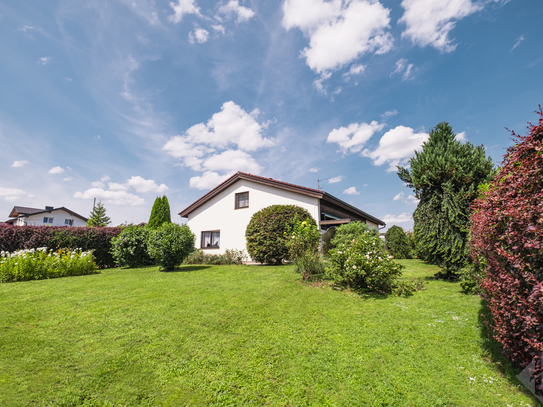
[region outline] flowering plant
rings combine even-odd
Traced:
[[[339,244],[336,248],[329,251],[330,260],[326,275],[336,283],[356,289],[366,289],[373,291],[390,293],[394,287],[394,280],[401,275],[401,270],[405,267],[393,261],[393,257],[380,250],[379,238],[368,233],[365,233],[348,242]]]
[[[301,221],[297,218],[294,224],[287,233],[285,231],[285,244],[289,252],[289,256],[294,262],[296,271],[301,273],[304,280],[307,280],[312,274],[321,274],[324,270],[324,266],[320,257],[319,248],[320,232],[315,223],[307,220]]]

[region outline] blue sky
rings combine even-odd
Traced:
[[[88,217],[95,197],[103,202],[114,224],[147,221],[155,196],[167,195],[174,215],[230,175],[239,170],[314,188],[320,178],[322,189],[387,222],[410,229],[416,201],[394,172],[396,164],[405,164],[438,122],[449,121],[461,140],[483,145],[497,164],[512,141],[505,127],[524,134],[527,122],[536,120],[535,109],[543,100],[543,44],[541,34],[543,3],[539,0],[379,0],[288,0],[281,2],[238,0],[205,1],[201,0],[34,0],[0,3],[0,139],[1,143],[0,220],[5,220],[14,205],[35,207],[64,206]]]

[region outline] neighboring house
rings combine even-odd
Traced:
[[[84,217],[64,207],[56,208],[48,206],[43,209],[15,206],[9,216],[10,218],[6,223],[18,226],[30,225],[33,226],[73,226],[82,227],[86,226],[87,218]]]
[[[195,247],[219,254],[224,253],[226,249],[246,250],[246,243],[245,234],[246,228],[253,214],[267,206],[279,204],[285,205],[292,204],[305,208],[315,220],[323,233],[331,227],[354,221],[364,222],[373,227],[385,226],[384,222],[337,198],[323,191],[308,188],[250,174],[238,172],[179,213],[181,217],[188,218],[187,224],[196,237]]]

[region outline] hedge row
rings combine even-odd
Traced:
[[[97,265],[99,269],[115,267],[115,263],[111,252],[111,239],[119,234],[122,229],[117,227],[59,227],[37,226],[22,226],[0,225],[0,251],[5,251],[12,252],[20,250],[44,247],[54,250],[64,248],[72,250],[79,248],[84,251],[93,250],[93,254]]]

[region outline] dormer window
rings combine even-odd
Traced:
[[[235,209],[248,208],[249,206],[249,192],[244,192],[242,193],[236,193],[235,196]]]

